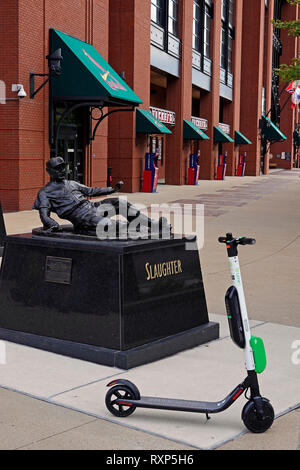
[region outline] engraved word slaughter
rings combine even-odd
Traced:
[[[145,265],[145,269],[147,274],[147,281],[153,280],[159,278],[170,276],[177,275],[183,272],[182,265],[180,260],[171,260],[173,261],[168,261],[158,264],[150,264],[148,261]]]

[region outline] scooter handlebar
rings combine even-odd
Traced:
[[[242,245],[252,245],[256,244],[256,240],[254,238],[250,238],[242,237],[239,242]]]
[[[245,245],[254,245],[256,242],[257,241],[253,238],[242,237],[238,238],[233,238],[232,235],[231,234],[229,234],[225,237],[219,237],[218,239],[219,243],[230,243],[235,240],[236,244]]]

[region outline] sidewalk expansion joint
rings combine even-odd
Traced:
[[[126,373],[128,371],[121,371],[119,372],[106,377],[99,379],[80,385],[77,386],[49,396],[48,395],[47,399],[50,400],[58,396],[63,395],[66,393],[74,391],[85,387],[91,385],[104,381],[109,380],[114,377],[117,376],[121,375]]]
[[[51,434],[41,439],[36,440],[16,448],[13,450],[19,450],[27,447],[47,440],[53,437],[59,436],[76,429],[82,428],[83,426],[91,424],[92,422],[99,421],[99,419],[97,418],[95,418],[85,423],[80,424],[80,425],[69,428],[66,429],[57,433]]]

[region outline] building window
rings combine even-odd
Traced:
[[[151,20],[155,23],[175,36],[178,36],[178,18],[179,0],[151,0]]]
[[[233,28],[234,24],[234,0],[229,0],[228,9],[228,17],[229,27],[232,28]]]
[[[211,6],[206,3],[205,2],[204,21],[204,27],[203,48],[203,53],[205,57],[210,58],[211,56],[211,45],[210,47],[211,27],[212,20],[211,11]]]
[[[193,21],[193,42],[194,56],[193,63],[194,67],[202,71],[205,70],[206,74],[210,68],[209,66],[211,54],[211,34],[212,12],[212,2],[209,0],[194,0]]]
[[[166,4],[165,0],[151,0],[151,20],[155,23],[162,27],[166,26],[165,25],[166,15]]]
[[[222,21],[226,22],[224,21],[226,21],[227,11],[227,0],[222,0]]]
[[[221,69],[221,81],[228,86],[232,86],[233,59],[234,23],[234,0],[222,0],[222,14],[221,37],[221,56],[220,61]]]
[[[168,29],[169,33],[173,34],[173,35],[178,37],[178,8],[179,10],[178,0],[169,0],[168,5]]]
[[[198,52],[203,54],[205,57],[210,58],[210,46],[211,24],[212,17],[211,14],[211,3],[203,0],[194,0],[193,35],[193,49]]]
[[[231,32],[229,32],[228,41],[228,56],[227,71],[232,74],[233,72],[233,38],[231,34]]]
[[[201,7],[200,5],[201,1],[199,0],[195,0],[194,2],[193,17],[193,47],[195,51],[201,52],[201,42],[202,44],[201,37],[201,28],[202,30],[201,23]]]
[[[221,67],[224,69],[226,69],[227,48],[227,36],[225,27],[222,27],[221,30]]]
[[[279,77],[273,71],[272,76],[272,89],[271,112],[271,120],[280,128],[280,105],[279,86],[280,82]],[[281,40],[280,29],[274,27],[273,36],[273,52],[272,65],[273,69],[275,68],[279,68],[281,60],[282,52],[282,44]],[[282,0],[274,0],[274,20],[281,20],[282,14]]]
[[[180,58],[181,52],[181,43],[179,38],[178,40],[179,32],[178,24],[179,20],[179,0],[151,0],[151,44],[161,49],[177,58]]]
[[[280,29],[274,27],[273,36],[273,62],[272,64],[273,68],[279,68],[280,64],[280,58],[282,54],[281,32]],[[281,0],[275,0],[274,5],[274,21],[281,20],[281,14],[282,4]]]

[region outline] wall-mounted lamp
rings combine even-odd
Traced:
[[[33,99],[38,92],[55,76],[60,75],[62,70],[60,61],[64,59],[61,54],[61,50],[60,48],[45,58],[48,59],[49,74],[40,74],[30,73],[30,98]],[[35,76],[44,77],[48,77],[42,85],[35,91]]]

